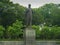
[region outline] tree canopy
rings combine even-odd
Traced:
[[[35,30],[36,29],[37,39],[39,37],[40,38],[43,39],[43,38],[46,39],[47,38],[48,39],[54,38],[53,35],[55,36],[56,39],[59,38],[60,35],[60,31],[59,31],[60,30],[60,4],[53,4],[54,3],[46,4],[38,8],[32,8],[33,14],[32,14],[32,24]],[[0,38],[5,37],[9,38],[10,37],[10,38],[18,38],[19,37],[19,38],[24,36],[22,36],[23,35],[23,30],[25,29],[23,28],[25,26],[25,18],[27,18],[25,17],[25,11],[28,8],[25,7],[16,3],[15,5],[13,2],[11,2],[10,0],[0,0]],[[39,26],[41,26],[42,23],[45,26],[48,26],[44,28],[41,31],[39,30]],[[51,32],[49,29],[51,27]],[[57,26],[55,27],[55,26]],[[56,28],[58,28],[56,29]],[[49,34],[47,35],[47,34]],[[7,35],[5,36],[5,35]],[[40,37],[40,36],[42,36]],[[42,37],[44,37],[42,38]],[[38,26],[37,25],[38,25]]]

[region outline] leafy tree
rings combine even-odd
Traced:
[[[14,22],[12,26],[9,26],[7,30],[8,30],[7,33],[8,31],[8,36],[11,38],[19,38],[20,37],[21,39],[21,34],[23,37],[22,33],[23,35],[23,32],[21,28],[23,27],[22,22],[17,20],[16,20],[15,24]]]
[[[56,7],[56,5],[52,3],[50,4],[46,4],[40,8],[39,7],[41,15],[44,17],[44,21],[46,24],[47,25],[51,25],[52,23],[52,14],[51,13],[52,9]]]
[[[56,7],[54,8],[53,8],[51,12],[52,18],[52,25],[56,25],[60,26],[60,19],[59,21],[60,17],[60,8]]]
[[[3,38],[4,36],[4,32],[5,28],[4,27],[0,25],[0,38]]]
[[[33,25],[38,25],[44,22],[44,17],[41,15],[40,10],[41,9],[31,9],[33,10],[32,21]]]
[[[1,20],[0,24],[4,26],[5,27],[13,23],[16,19],[16,12],[15,7],[12,7],[8,4],[6,4],[2,2],[0,2],[0,22]]]
[[[0,2],[6,3],[10,2],[10,0],[0,0]]]
[[[17,12],[16,18],[18,18],[16,19],[22,21],[23,25],[25,22],[24,22],[26,17],[25,16],[25,12],[26,8],[18,4],[15,4],[14,6]]]

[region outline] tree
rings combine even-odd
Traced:
[[[4,32],[5,28],[4,27],[0,25],[0,39],[4,37]]]
[[[6,3],[10,2],[10,0],[0,0],[0,2]]]
[[[44,22],[44,17],[41,15],[40,10],[41,9],[32,9],[33,12],[32,17],[32,21],[33,25],[38,25]]]
[[[16,19],[16,12],[15,7],[13,7],[8,4],[6,4],[2,2],[0,2],[0,22],[1,20],[0,25],[3,25],[4,27],[8,27],[7,26],[12,24]],[[12,5],[13,5],[13,4],[12,3]]]
[[[25,19],[25,13],[26,7],[24,7],[18,4],[14,4],[14,6],[17,12],[17,17],[16,15],[17,20],[23,21],[22,22],[24,25],[25,21],[24,23]]]
[[[23,37],[23,30],[21,29],[23,26],[21,21],[16,20],[15,24],[14,22],[12,26],[9,26],[7,30],[8,34],[9,37],[14,39],[15,38],[21,38],[22,35]]]
[[[55,6],[56,8],[56,5],[52,3],[50,4],[46,4],[40,8],[39,7],[41,15],[44,17],[44,22],[47,24],[45,25],[49,25],[48,26],[52,24],[52,18],[51,11]]]
[[[60,19],[59,21],[60,17],[60,8],[56,7],[54,7],[51,12],[52,18],[52,25],[55,25],[60,26]]]

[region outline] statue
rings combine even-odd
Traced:
[[[35,45],[35,31],[36,30],[32,29],[31,24],[32,26],[32,13],[31,4],[29,4],[25,14],[25,23],[26,27],[25,25],[24,36],[24,45]]]
[[[31,4],[29,4],[28,7],[27,11],[26,9],[26,14],[24,15],[26,15],[25,19],[26,27],[30,27],[32,24],[32,13]]]

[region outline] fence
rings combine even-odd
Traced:
[[[24,41],[0,41],[0,45],[24,45]],[[60,45],[60,41],[36,41],[36,45]]]

